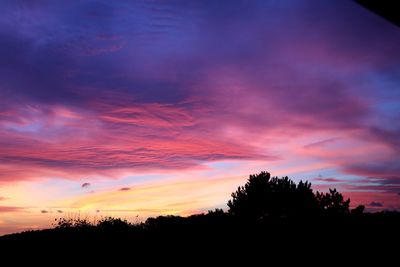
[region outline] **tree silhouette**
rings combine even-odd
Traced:
[[[238,187],[237,191],[232,193],[232,199],[228,201],[229,213],[235,215],[251,219],[259,219],[266,216],[288,216],[313,214],[318,211],[318,202],[311,188],[311,183],[300,181],[298,185],[287,177],[280,178],[276,177],[271,177],[270,173],[266,172],[261,172],[260,174],[250,175],[247,183],[243,186]]]
[[[330,215],[338,215],[349,214],[350,212],[349,206],[350,204],[350,199],[344,200],[342,194],[338,192],[335,187],[335,189],[329,189],[329,193],[323,193],[317,192],[316,195],[319,205],[323,212],[324,213]]]
[[[206,213],[196,214],[185,217],[169,215],[150,218],[141,223],[131,223],[120,218],[106,217],[92,222],[86,217],[74,216],[59,219],[54,228],[0,236],[0,248],[10,250],[9,256],[23,247],[30,251],[34,248],[40,248],[39,256],[53,248],[63,253],[58,258],[65,257],[65,250],[81,251],[87,255],[88,248],[105,253],[95,258],[103,261],[104,255],[111,255],[114,259],[134,252],[135,257],[145,256],[146,260],[167,251],[167,255],[171,255],[177,251],[184,251],[184,255],[197,251],[215,256],[221,255],[220,248],[228,248],[228,255],[240,255],[246,261],[260,255],[260,260],[266,260],[264,251],[269,252],[267,259],[271,255],[279,255],[278,261],[291,255],[299,255],[309,261],[307,257],[310,251],[320,253],[328,252],[327,256],[348,244],[353,247],[361,247],[363,252],[370,250],[377,254],[377,247],[382,248],[382,256],[392,251],[394,256],[397,253],[391,245],[400,239],[400,212],[386,212],[363,213],[365,207],[361,205],[349,212],[350,200],[346,200],[333,188],[327,193],[313,192],[310,183],[301,181],[297,184],[287,177],[280,178],[272,177],[267,171],[250,176],[246,184],[238,188],[232,195],[232,199],[228,202],[229,212],[219,209],[211,210]],[[304,253],[294,254],[286,249],[289,243],[292,247],[305,249]],[[340,252],[336,255],[346,254]]]

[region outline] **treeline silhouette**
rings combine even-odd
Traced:
[[[261,250],[278,253],[286,249],[311,250],[315,253],[343,252],[357,249],[372,250],[376,253],[380,252],[388,253],[393,247],[386,245],[398,241],[400,236],[400,213],[393,211],[384,211],[373,213],[364,212],[364,205],[350,210],[350,199],[346,199],[334,188],[325,193],[314,192],[311,187],[311,183],[301,181],[297,184],[287,177],[280,178],[271,176],[267,171],[250,176],[246,184],[231,194],[231,199],[227,202],[229,210],[216,209],[204,214],[198,214],[186,217],[174,216],[161,216],[148,219],[144,222],[135,224],[119,218],[107,217],[95,222],[79,218],[59,218],[54,228],[37,231],[29,231],[0,237],[0,246],[8,248],[29,249],[40,247],[46,250],[62,249],[74,249],[78,253],[82,250],[93,249],[100,251],[129,251],[139,256],[145,253],[175,253],[179,251],[191,254],[201,251],[213,254],[226,249],[233,253],[254,253]]]
[[[271,176],[269,172],[262,172],[259,174],[250,176],[247,183],[243,186],[239,187],[236,192],[232,193],[232,200],[228,200],[229,213],[250,220],[256,220],[266,218],[273,216],[291,216],[289,217],[322,215],[339,216],[350,213],[350,199],[344,200],[343,196],[334,189],[330,189],[328,193],[314,193],[311,187],[311,183],[301,181],[297,184],[287,177],[280,178]],[[359,205],[353,212],[362,213],[365,207]]]

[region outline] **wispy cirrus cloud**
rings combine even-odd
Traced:
[[[147,106],[143,105],[138,106],[113,108],[110,113],[101,109],[97,115],[80,113],[64,108],[55,110],[50,107],[46,108],[48,116],[40,109],[35,107],[34,112],[21,119],[23,123],[2,122],[3,130],[2,150],[0,154],[2,161],[1,165],[4,177],[3,182],[13,180],[8,176],[18,164],[25,166],[30,173],[19,170],[14,173],[15,180],[27,179],[49,175],[54,175],[64,177],[70,177],[79,173],[77,179],[89,173],[102,173],[107,176],[114,170],[141,169],[175,169],[195,167],[202,161],[213,161],[223,159],[236,159],[263,158],[267,160],[274,160],[272,156],[264,155],[255,148],[245,144],[241,144],[234,140],[224,140],[220,137],[208,138],[202,138],[206,130],[201,132],[202,126],[194,128],[195,122],[185,109],[152,104]],[[78,137],[71,139],[71,135],[81,133]]]

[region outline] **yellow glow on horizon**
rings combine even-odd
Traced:
[[[229,197],[229,190],[227,194],[227,188],[234,189],[245,180],[241,176],[221,179],[198,179],[167,181],[159,181],[152,183],[132,186],[129,191],[121,191],[117,188],[102,192],[89,194],[84,196],[64,200],[58,205],[62,206],[73,207],[77,210],[96,210],[114,212],[131,212],[147,216],[153,216],[171,214],[187,215],[196,211],[204,211],[204,207],[212,209],[216,203],[224,203]]]

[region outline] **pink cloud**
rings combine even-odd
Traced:
[[[100,174],[113,177],[113,173],[131,169],[145,170],[195,168],[205,161],[213,161],[223,159],[241,159],[262,158],[273,161],[273,157],[258,152],[257,148],[240,143],[236,140],[226,140],[218,136],[212,137],[201,121],[191,115],[191,111],[184,108],[170,105],[152,104],[117,107],[99,106],[97,113],[83,113],[63,107],[46,107],[47,113],[35,106],[35,112],[26,116],[20,115],[26,124],[16,125],[12,128],[7,128],[8,122],[3,122],[3,127],[0,133],[2,137],[0,156],[2,160],[0,165],[2,182],[35,179],[39,177],[62,177],[70,179],[81,179],[84,175],[93,174]]]
[[[22,207],[6,206],[0,206],[0,213],[18,212],[20,212],[24,211],[24,208]]]
[[[333,142],[337,141],[337,138],[330,138],[328,139],[327,139],[311,143],[304,146],[304,148],[311,148],[315,147],[324,146],[328,144],[332,144]]]
[[[351,198],[351,205],[354,207],[358,205],[365,205],[368,211],[376,211],[384,209],[393,210],[400,210],[400,197],[396,194],[390,194],[383,192],[345,192],[343,196]],[[372,202],[382,204],[380,205],[371,205]]]
[[[195,122],[193,118],[188,111],[182,108],[171,105],[163,105],[155,103],[150,104],[140,104],[129,107],[120,107],[118,108],[112,107],[99,117],[106,122],[113,123],[129,124],[140,127],[146,127],[146,126],[154,128],[161,127],[174,127],[193,126]]]

